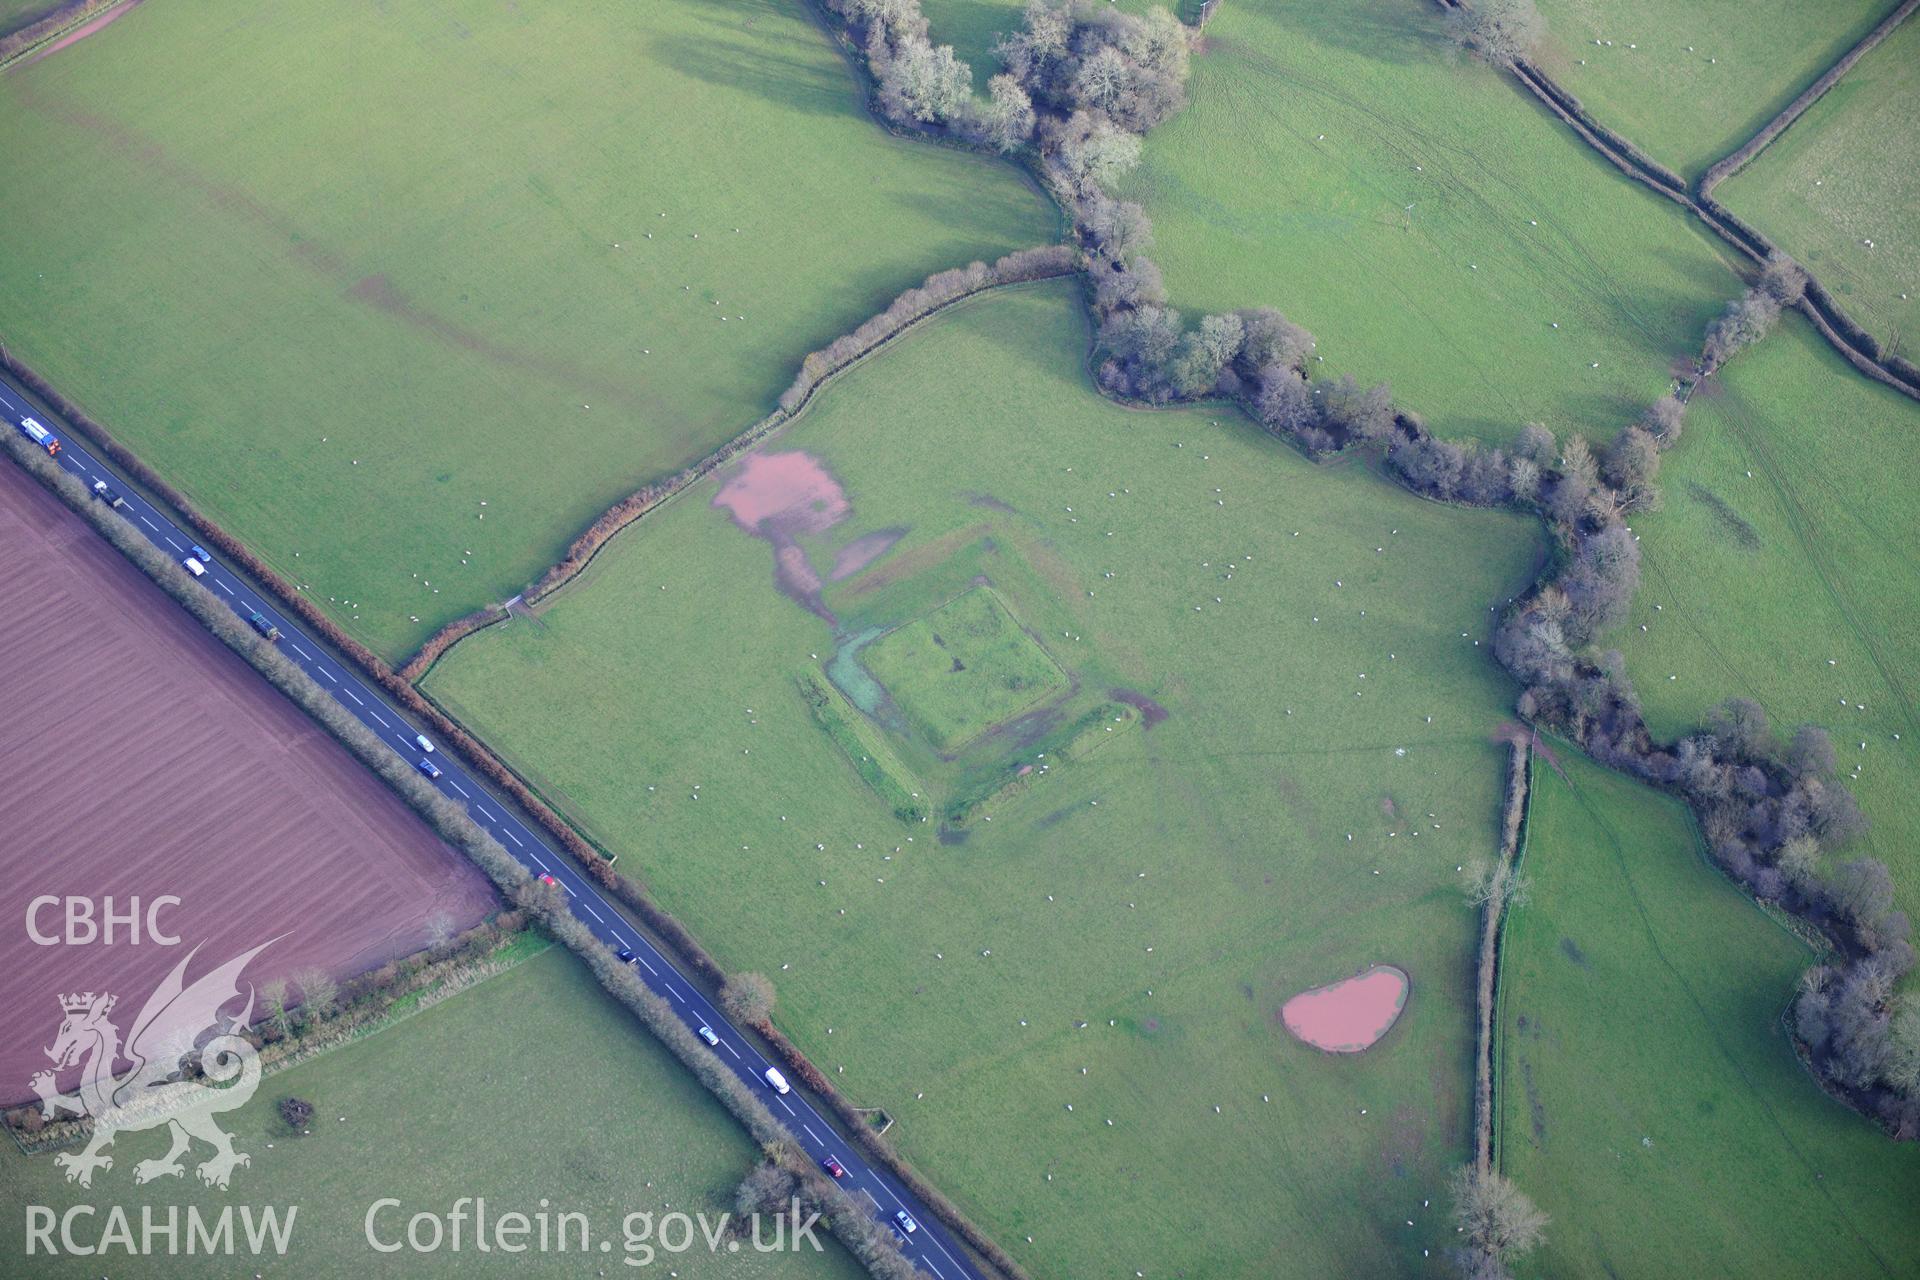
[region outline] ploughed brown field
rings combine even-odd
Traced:
[[[104,989],[120,996],[113,1019],[125,1029],[160,979],[197,943],[205,943],[188,978],[281,935],[246,971],[257,984],[313,965],[344,977],[424,946],[436,917],[462,928],[485,916],[495,899],[482,877],[341,748],[18,468],[0,462],[0,891],[0,1102],[24,1101],[60,1021],[62,993]],[[39,895],[114,899],[115,909],[170,893],[183,900],[159,918],[181,945],[130,944],[36,945],[28,934],[27,905]],[[61,933],[63,911],[45,907],[37,917],[41,933]]]

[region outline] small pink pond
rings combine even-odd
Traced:
[[[1373,1045],[1391,1028],[1404,1008],[1410,985],[1409,976],[1395,966],[1376,966],[1357,976],[1300,993],[1287,1001],[1280,1012],[1285,1026],[1297,1039],[1328,1052],[1357,1053]]]

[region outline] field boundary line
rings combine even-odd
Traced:
[[[816,376],[793,408],[776,408],[691,465],[661,482],[642,486],[601,513],[569,545],[567,553],[537,577],[518,599],[530,613],[580,578],[616,537],[744,452],[764,442],[804,414],[818,392],[830,382],[923,323],[954,306],[988,292],[1079,274],[1078,264],[1067,260],[1071,250],[1059,244],[1035,247],[1060,251],[1060,262],[1049,265],[1042,274],[989,282],[938,302]],[[396,674],[416,686],[425,680],[440,660],[461,641],[507,619],[512,609],[504,605],[487,607],[443,627],[397,669]]]
[[[1645,155],[1637,146],[1596,119],[1575,96],[1529,62],[1517,58],[1502,65],[1514,79],[1597,153],[1631,179],[1687,209],[1727,244],[1756,264],[1762,264],[1780,251],[1771,239],[1705,194],[1695,194],[1675,173]],[[1920,367],[1900,356],[1885,353],[1880,342],[1850,317],[1816,276],[1806,271],[1807,286],[1803,297],[1793,305],[1805,315],[1832,347],[1861,373],[1920,402]],[[1432,0],[1442,10],[1461,10],[1463,0]]]
[[[1838,59],[1792,102],[1744,143],[1708,168],[1697,183],[1696,191],[1704,199],[1720,183],[1740,170],[1769,146],[1844,77],[1849,70],[1889,36],[1920,6],[1920,0],[1904,0],[1859,42]]]
[[[1501,842],[1485,888],[1476,990],[1475,1164],[1483,1174],[1499,1168],[1497,1108],[1501,1105],[1500,1081],[1504,1073],[1496,1070],[1495,1040],[1504,993],[1498,980],[1507,924],[1512,913],[1508,908],[1518,883],[1516,879],[1530,813],[1532,762],[1537,732],[1530,729],[1526,740],[1510,743],[1508,788],[1503,808]]]
[[[261,1052],[261,1081],[383,1033],[457,995],[507,973],[552,949],[556,943],[529,930],[535,944],[524,947],[511,940],[502,942],[490,954],[439,977],[428,986],[394,994],[385,1007],[317,1039],[297,1045],[267,1062],[267,1052]],[[70,1131],[29,1141],[12,1123],[3,1126],[22,1155],[30,1157],[72,1146],[92,1130],[91,1121],[76,1124]],[[395,1011],[404,1001],[406,1008]]]
[[[78,0],[73,5],[58,8],[37,21],[0,38],[0,71],[10,69],[16,64],[33,60],[35,54],[106,12],[117,7],[133,8],[144,0]]]

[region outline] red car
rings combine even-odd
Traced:
[[[828,1155],[821,1160],[822,1168],[836,1179],[846,1176],[847,1171],[844,1165],[833,1155]]]
[[[557,886],[557,881],[551,875],[542,873],[538,879],[544,884],[550,886]]]

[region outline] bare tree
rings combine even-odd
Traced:
[[[324,1018],[332,1012],[337,1004],[339,992],[338,985],[332,976],[316,967],[301,970],[292,977],[300,992],[300,1007],[303,1017],[310,1021]]]
[[[754,972],[747,972],[730,976],[723,985],[720,997],[722,1008],[732,1020],[756,1026],[765,1024],[769,1019],[775,1003],[775,992],[773,982],[765,975]]]
[[[882,110],[892,118],[909,118],[924,123],[941,123],[955,118],[971,101],[971,69],[956,58],[951,45],[932,46],[923,39],[906,42],[879,73],[879,96]]]
[[[1670,448],[1680,439],[1686,404],[1676,396],[1670,394],[1653,402],[1644,413],[1639,424],[1641,428],[1660,444],[1661,448]]]
[[[290,1024],[287,1011],[288,997],[288,985],[285,980],[276,979],[265,984],[259,991],[263,1009],[272,1025],[276,1026],[282,1036],[290,1033]]]
[[[1080,110],[1053,129],[1049,157],[1053,168],[1071,187],[1083,191],[1106,187],[1138,164],[1142,148],[1140,137],[1117,126],[1103,116]]]
[[[1458,45],[1472,54],[1496,65],[1510,63],[1530,56],[1545,36],[1546,26],[1533,0],[1472,0],[1447,12],[1446,23],[1448,34]]]
[[[988,103],[980,112],[981,131],[986,140],[1002,152],[1014,151],[1032,136],[1036,119],[1030,98],[1014,76],[1002,73],[991,78],[988,88]]]
[[[745,1176],[735,1192],[735,1211],[741,1218],[765,1214],[777,1214],[787,1209],[790,1199],[796,1194],[797,1186],[791,1173],[770,1162],[757,1163]]]
[[[1505,1280],[1511,1262],[1541,1244],[1548,1219],[1512,1182],[1496,1172],[1469,1165],[1457,1169],[1449,1180],[1456,1222],[1464,1238],[1456,1259],[1463,1274],[1471,1280]]]

